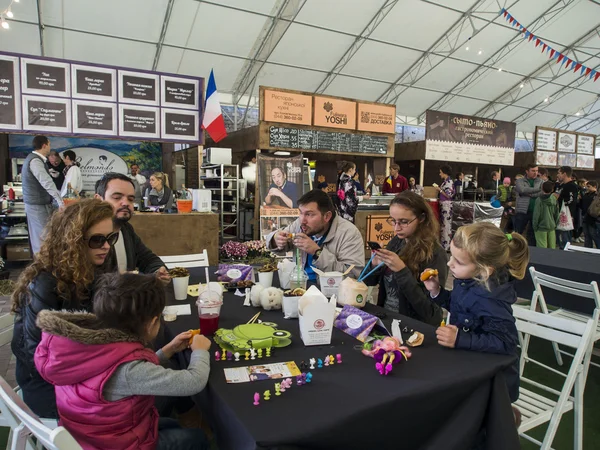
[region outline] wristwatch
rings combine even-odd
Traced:
[[[313,261],[317,260],[321,254],[323,249],[322,248],[318,248],[320,249],[316,250],[313,256]]]

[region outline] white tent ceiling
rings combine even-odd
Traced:
[[[524,38],[498,12],[504,7],[531,32],[568,57],[600,71],[600,3],[596,0],[157,0],[22,0],[11,7],[15,16],[9,30],[0,30],[0,50],[205,77],[214,68],[223,102],[255,105],[259,84],[397,104],[398,121],[418,125],[428,108],[516,121],[520,131],[529,132],[539,125],[576,130],[600,135],[600,79],[597,83],[561,67]],[[11,1],[0,0],[0,12]]]

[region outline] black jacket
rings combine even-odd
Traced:
[[[74,309],[91,311],[91,300],[92,290],[89,288],[89,296],[81,303],[77,300],[69,300],[57,293],[57,280],[53,275],[47,272],[42,272],[29,284],[30,297],[24,301],[25,305],[16,313],[11,349],[17,360],[16,379],[23,392],[24,401],[39,416],[47,418],[57,418],[56,401],[54,390],[54,386],[43,380],[37,371],[34,362],[34,355],[41,338],[41,331],[36,324],[37,315],[41,311],[47,309],[51,310]]]
[[[397,292],[400,301],[398,313],[438,327],[443,316],[441,307],[432,301],[422,282],[416,278],[407,266],[406,267],[400,271],[393,274],[393,280],[397,287]],[[437,269],[441,286],[445,285],[447,277],[447,256],[442,247],[438,244],[430,261],[426,261],[419,266],[419,273],[428,268]],[[364,280],[367,285],[379,285],[378,305],[383,307],[387,294],[383,278],[387,269],[384,265],[382,268]],[[398,254],[403,246],[403,240],[395,236],[385,248]]]
[[[596,192],[586,192],[583,196],[581,202],[581,206],[584,223],[592,225],[596,222],[596,218],[593,217],[587,214],[589,208],[597,194]]]
[[[145,245],[129,223],[126,223],[121,226],[122,237],[123,236],[127,258],[127,270],[132,271],[137,269],[141,273],[150,274],[155,272],[164,265],[161,259],[157,256]],[[118,266],[115,249],[112,247],[103,268],[104,272],[110,272],[118,270]]]
[[[575,218],[576,210],[578,201],[579,189],[577,185],[574,181],[571,181],[563,184],[559,184],[556,188],[556,191],[559,195],[558,199],[559,209],[562,208],[563,204],[569,207],[571,215],[574,222]]]

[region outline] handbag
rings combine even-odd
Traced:
[[[562,231],[570,231],[574,229],[573,220],[571,215],[570,210],[567,205],[563,202],[560,212],[559,218],[559,222],[557,226],[557,230]]]

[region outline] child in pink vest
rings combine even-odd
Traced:
[[[163,284],[153,275],[128,274],[104,274],[94,295],[94,314],[45,311],[39,313],[37,323],[43,333],[35,354],[35,364],[42,377],[55,386],[60,423],[67,428],[85,450],[127,450],[208,449],[208,441],[200,429],[181,429],[173,419],[159,418],[154,403],[154,395],[169,396],[191,396],[203,390],[206,385],[210,369],[209,351],[211,342],[202,335],[193,336],[191,360],[187,370],[171,370],[160,366],[175,353],[187,349],[191,332],[181,333],[156,353],[146,347],[158,334],[161,314],[165,306],[165,294]]]

